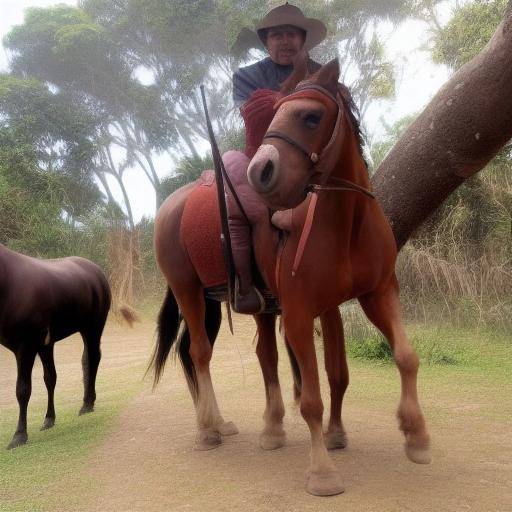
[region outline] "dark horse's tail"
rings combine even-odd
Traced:
[[[197,382],[195,368],[189,353],[190,345],[190,334],[182,316],[175,298],[169,287],[158,316],[157,341],[148,368],[154,370],[154,386],[157,385],[163,373],[164,367],[173,345],[184,370],[190,390],[195,400],[197,396]],[[205,328],[212,347],[217,336],[221,321],[221,315],[220,302],[205,298]],[[184,326],[180,333],[180,327],[183,322]]]

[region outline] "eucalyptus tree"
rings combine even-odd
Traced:
[[[4,166],[4,172],[25,189],[33,187],[35,192],[39,192],[37,183],[56,184],[61,197],[59,203],[70,219],[76,220],[92,211],[101,201],[100,193],[93,179],[91,162],[96,151],[90,137],[96,122],[78,106],[71,108],[68,102],[60,95],[51,92],[46,85],[34,79],[25,79],[5,74],[0,74],[0,128],[2,135],[0,142]]]
[[[198,157],[198,141],[206,137],[198,87],[202,82],[207,85],[210,104],[217,131],[221,136],[235,133],[240,124],[231,100],[231,76],[238,66],[264,56],[264,50],[256,35],[250,28],[272,7],[282,2],[263,2],[255,0],[196,0],[192,1],[176,0],[117,0],[81,0],[80,5],[94,20],[108,31],[130,66],[146,76],[157,87],[166,103],[172,105],[180,139],[178,147],[172,147],[171,154],[187,153]],[[386,58],[380,27],[381,21],[388,21],[396,24],[413,15],[416,2],[392,0],[377,2],[366,0],[312,0],[295,2],[309,16],[314,16],[324,20],[329,28],[330,37],[311,55],[323,62],[335,56],[340,58],[345,79],[351,87],[360,109],[364,112],[372,100],[390,98],[394,93],[393,65]]]
[[[133,70],[123,58],[108,30],[94,21],[89,14],[81,9],[63,5],[47,8],[32,8],[27,10],[23,24],[14,28],[4,39],[4,45],[9,51],[11,72],[15,75],[25,77],[36,77],[64,94],[72,105],[79,105],[97,120],[95,142],[96,147],[95,170],[108,195],[112,197],[106,177],[110,175],[115,179],[123,194],[127,216],[133,226],[130,202],[123,181],[125,170],[135,165],[145,174],[158,196],[159,177],[153,161],[153,153],[164,150],[175,135],[174,124],[167,107],[155,87],[142,85],[133,75]]]

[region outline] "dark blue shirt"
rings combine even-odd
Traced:
[[[268,57],[251,65],[241,68],[233,74],[233,95],[234,101],[238,104],[247,100],[256,89],[269,89],[278,91],[282,83],[289,77],[293,70],[293,65],[282,66],[276,63]],[[308,65],[310,72],[314,72],[321,68],[319,64],[309,59]]]

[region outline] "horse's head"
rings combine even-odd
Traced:
[[[305,199],[309,186],[319,180],[319,176],[326,171],[326,167],[335,165],[332,156],[333,151],[338,152],[338,148],[333,148],[336,135],[340,128],[343,107],[337,98],[339,67],[337,58],[324,66],[314,75],[299,84],[292,94],[284,98],[276,105],[277,111],[260,147],[251,161],[247,172],[249,182],[271,208],[278,209],[293,208]]]

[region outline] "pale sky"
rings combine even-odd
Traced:
[[[365,119],[365,123],[374,138],[378,138],[382,131],[382,117],[388,125],[405,116],[422,110],[449,76],[448,70],[442,66],[433,65],[428,53],[420,50],[429,39],[425,24],[411,20],[398,28],[383,25],[382,29],[385,34],[387,54],[394,64],[398,79],[395,99],[391,101],[377,102],[368,109]],[[131,199],[135,220],[139,220],[142,215],[153,216],[155,211],[154,190],[141,173],[134,169],[126,171],[126,188]],[[76,5],[76,0],[0,0],[0,38],[4,37],[14,25],[22,23],[24,10],[29,6],[46,7],[60,3]],[[452,0],[446,0],[438,10],[443,23],[450,19]],[[160,176],[166,176],[171,170],[171,165],[168,159],[155,159]],[[0,70],[7,70],[7,57],[2,46],[0,50]],[[112,190],[116,191],[116,186],[112,183]],[[120,191],[117,196],[121,199]]]

